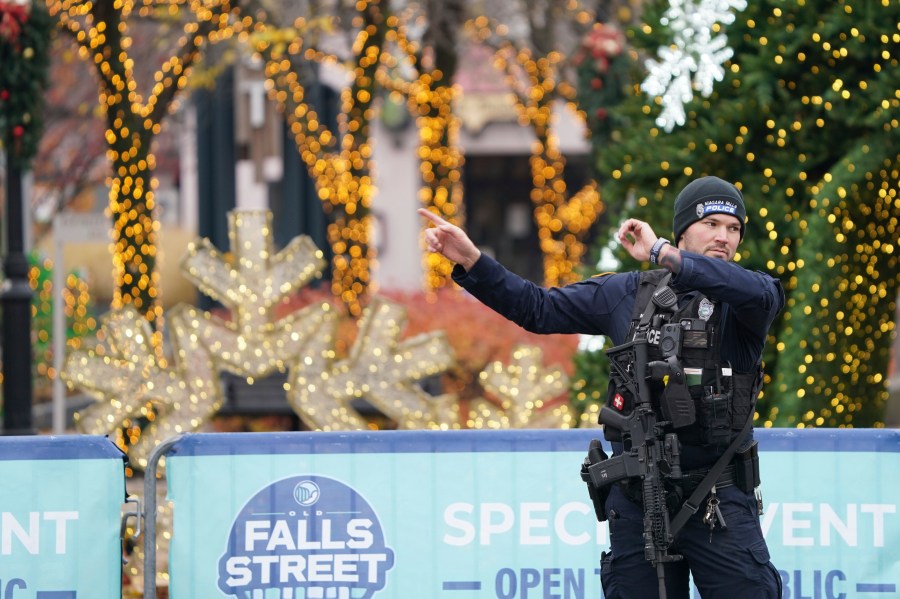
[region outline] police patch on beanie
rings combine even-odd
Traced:
[[[737,203],[726,199],[710,199],[697,204],[696,209],[698,220],[710,214],[729,214],[734,216],[738,215],[739,207]]]
[[[683,233],[693,223],[712,214],[727,214],[738,218],[740,222],[740,233],[743,238],[745,224],[746,212],[741,192],[732,184],[714,176],[710,176],[697,179],[688,184],[676,197],[673,221],[673,228],[674,238],[676,243]]]

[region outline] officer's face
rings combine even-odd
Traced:
[[[734,216],[722,214],[712,214],[694,223],[687,228],[678,243],[678,247],[687,251],[729,261],[733,258],[741,239],[740,234],[740,221]]]

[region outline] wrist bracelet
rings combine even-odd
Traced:
[[[658,264],[659,254],[665,244],[670,244],[670,241],[666,239],[659,237],[653,245],[649,253],[649,260],[651,264]]]

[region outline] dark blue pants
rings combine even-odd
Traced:
[[[706,505],[705,501],[676,537],[672,552],[683,555],[683,560],[665,564],[666,595],[668,599],[690,599],[689,578],[690,573],[703,599],[781,599],[781,578],[772,563],[760,526],[756,499],[753,493],[746,493],[734,486],[717,489],[721,512],[728,528],[717,527],[710,538],[710,529],[702,520]],[[642,506],[629,500],[617,485],[612,490],[606,502],[611,548],[601,562],[601,579],[605,599],[658,599],[658,582],[656,570],[645,557],[643,549],[643,519]]]

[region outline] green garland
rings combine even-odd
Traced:
[[[30,5],[0,0],[0,66],[0,124],[0,140],[11,162],[21,169],[25,168],[37,151],[42,129],[42,110],[44,103],[44,92],[48,78],[50,37],[54,27],[53,21],[42,2],[35,2]]]

